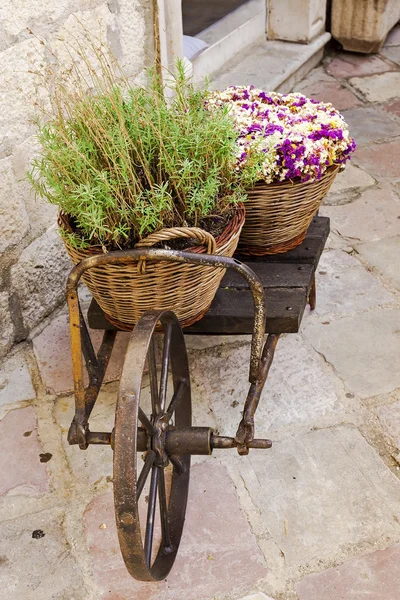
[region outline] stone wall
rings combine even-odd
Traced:
[[[82,36],[82,25],[96,36],[100,34],[108,43],[129,76],[134,80],[152,60],[153,49],[152,2],[148,0],[62,0],[53,3],[43,0],[3,0],[0,9],[0,56],[2,79],[0,86],[0,358],[8,351],[13,344],[26,338],[30,331],[63,300],[66,277],[71,265],[56,231],[56,208],[34,198],[24,176],[37,149],[35,141],[35,128],[32,122],[35,110],[34,103],[41,94],[37,78],[32,71],[49,60],[47,51],[39,39],[44,39],[56,52],[61,60],[69,60],[64,44],[65,39]],[[34,37],[27,29],[33,30]]]

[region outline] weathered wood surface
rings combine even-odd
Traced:
[[[252,268],[259,277],[264,287],[267,311],[266,331],[274,334],[298,332],[300,326],[314,274],[329,233],[329,218],[315,216],[304,241],[299,247],[284,254],[255,257],[237,256],[237,258]],[[227,270],[220,287],[208,312],[202,320],[185,329],[185,333],[196,334],[246,334],[252,332],[253,320],[253,303],[251,293],[245,280],[232,270]],[[89,326],[94,329],[115,329],[104,316],[102,311],[93,299],[88,312]]]

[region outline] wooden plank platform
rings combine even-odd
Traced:
[[[284,254],[259,257],[235,256],[252,268],[259,277],[264,287],[267,308],[266,331],[270,333],[292,333],[298,331],[305,309],[313,277],[329,233],[329,218],[317,216],[313,219],[304,242],[298,247]],[[252,332],[253,322],[253,302],[251,293],[245,280],[232,270],[227,270],[212,304],[208,312],[202,320],[183,330],[189,334],[247,334]],[[99,306],[93,299],[88,312],[88,325],[94,329],[114,329],[113,325],[108,322]]]
[[[266,328],[267,333],[296,333],[299,329],[306,305],[313,277],[329,233],[329,219],[325,217],[314,217],[304,242],[296,248],[284,254],[268,255],[261,257],[235,256],[248,265],[259,277],[264,287],[267,311]],[[253,303],[251,293],[245,281],[235,272],[227,271],[221,283],[220,287],[208,312],[202,320],[185,329],[185,334],[247,334],[252,332],[253,324]]]

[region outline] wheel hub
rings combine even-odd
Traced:
[[[157,431],[151,436],[150,441],[150,447],[156,454],[155,465],[161,467],[167,467],[169,463],[169,458],[166,449],[166,443],[168,428],[168,417],[166,413],[164,413],[156,417],[153,424]]]

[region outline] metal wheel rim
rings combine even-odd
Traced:
[[[114,499],[118,537],[125,564],[132,577],[145,581],[157,581],[165,578],[171,569],[176,557],[183,529],[187,502],[190,468],[190,456],[175,457],[168,507],[165,503],[165,488],[164,467],[155,465],[156,459],[151,455],[152,449],[147,450],[145,463],[140,481],[137,460],[138,426],[148,425],[140,411],[140,394],[147,356],[152,346],[157,323],[161,322],[164,332],[170,332],[169,358],[172,374],[175,397],[178,387],[181,392],[179,396],[180,400],[175,413],[175,426],[191,426],[191,401],[189,371],[186,349],[183,334],[176,316],[171,311],[149,311],[142,316],[131,336],[121,377],[116,412],[114,446]],[[143,488],[143,476],[151,474],[146,533],[143,544],[140,526],[138,504],[140,492]],[[157,494],[159,499],[162,541],[155,560],[151,564],[151,545],[154,529],[149,534],[149,528],[154,521],[154,517]],[[164,353],[162,370],[164,374],[166,357]],[[151,394],[153,407],[153,389],[151,384]],[[163,518],[162,504],[165,509]],[[165,414],[167,405],[163,407]]]

